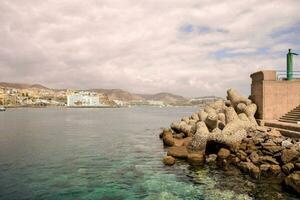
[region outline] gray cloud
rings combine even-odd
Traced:
[[[227,87],[234,87],[240,89],[245,95],[249,93],[250,81],[249,74],[257,70],[271,66],[275,69],[285,69],[285,52],[289,47],[299,50],[300,39],[295,37],[287,38],[287,32],[292,31],[291,36],[299,35],[300,5],[299,0],[289,0],[285,1],[273,0],[264,2],[255,0],[245,2],[236,0],[225,1],[211,0],[166,0],[162,1],[156,0],[91,0],[87,1],[71,0],[51,0],[47,1],[29,0],[1,0],[0,5],[0,67],[1,81],[39,83],[55,88],[121,88],[136,92],[150,93],[166,91],[189,96],[197,96],[213,94],[223,96]]]

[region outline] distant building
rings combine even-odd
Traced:
[[[147,101],[149,105],[155,106],[159,106],[162,107],[167,105],[163,102],[163,101],[149,100]]]
[[[70,107],[77,107],[75,106],[82,107],[92,107],[103,106],[105,105],[101,104],[99,96],[92,96],[85,94],[80,94],[81,93],[77,94],[69,95],[67,97],[67,106]]]

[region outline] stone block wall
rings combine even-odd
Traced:
[[[296,79],[288,81],[286,80],[277,80],[276,71],[270,70],[261,71],[251,74],[252,81],[251,88],[251,100],[258,105],[258,110],[255,116],[259,119],[268,120],[275,120],[280,118],[280,117],[296,107],[300,104],[300,80]]]

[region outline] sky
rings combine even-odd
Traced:
[[[0,0],[0,81],[24,83],[38,83],[53,88],[70,88],[77,89],[100,88],[118,88],[137,93],[148,93],[169,92],[188,97],[211,95],[224,96],[228,88],[235,88],[244,94],[249,96],[251,83],[250,74],[263,69],[286,70],[286,50],[290,48],[300,54],[300,0],[181,0]],[[300,71],[300,58],[295,57],[295,70]]]

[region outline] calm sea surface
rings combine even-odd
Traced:
[[[164,166],[161,161],[165,153],[162,143],[159,138],[160,127],[168,127],[171,122],[192,114],[197,108],[163,108],[141,107],[139,108],[100,109],[68,109],[62,108],[40,109],[9,109],[5,112],[0,112],[0,200],[27,199],[41,200],[45,199],[58,200],[124,200],[144,199],[148,200],[207,199],[296,199],[296,197],[282,192],[280,185],[272,182],[256,183],[244,176],[234,173],[229,175],[222,171],[206,167],[198,168],[191,168],[182,161],[171,167]]]

